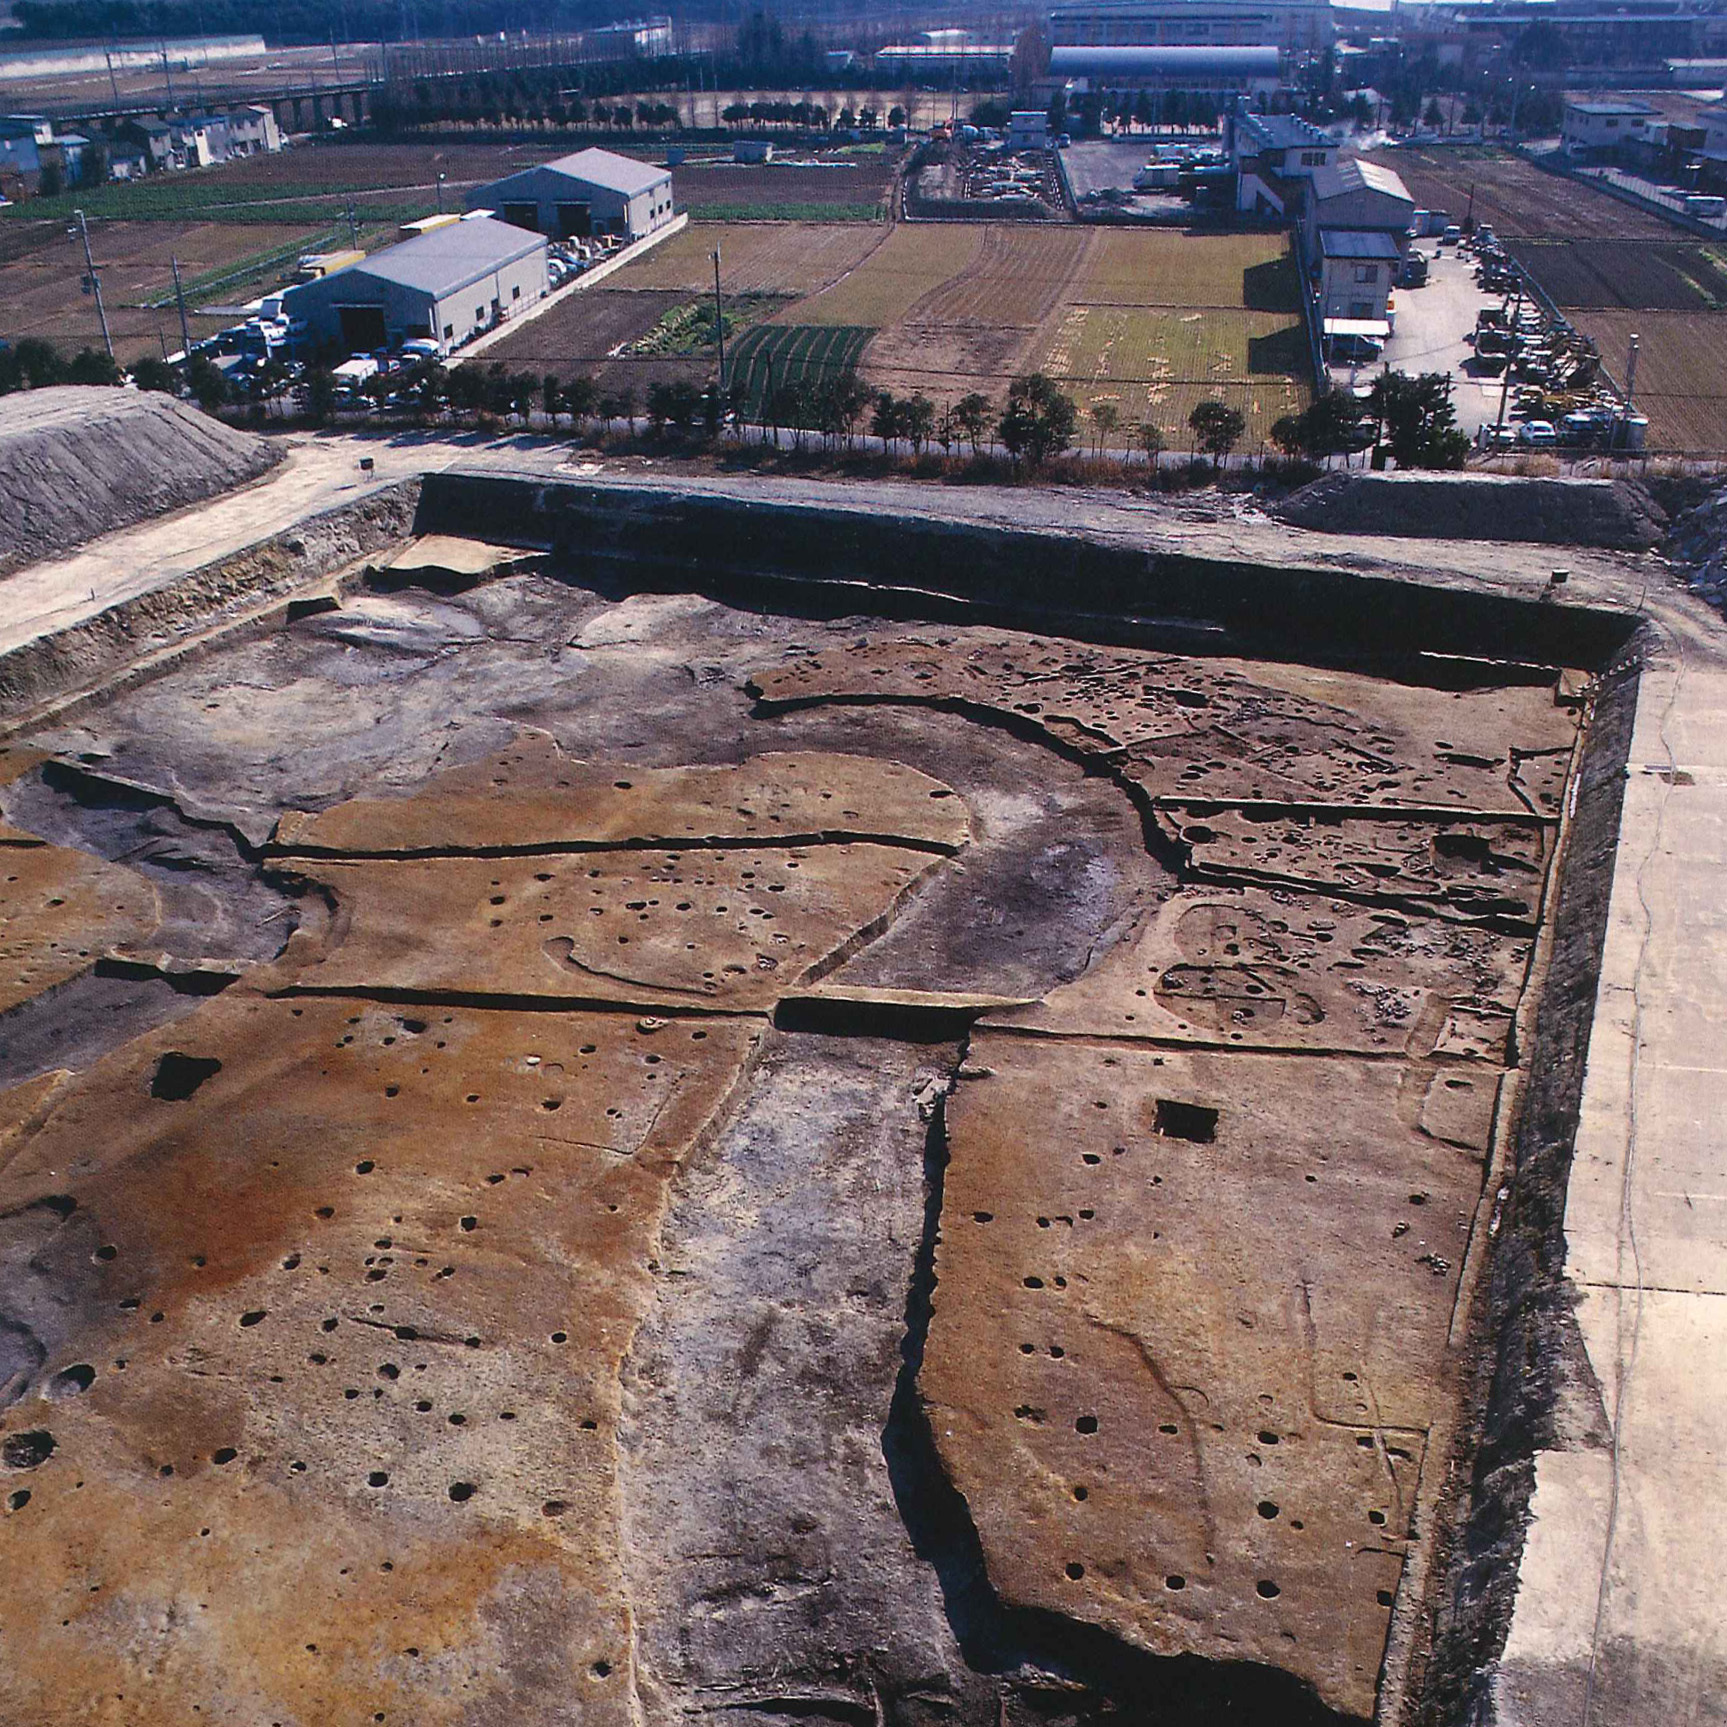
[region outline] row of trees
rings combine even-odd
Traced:
[[[86,347],[68,360],[51,344],[38,338],[25,338],[12,347],[0,348],[0,394],[66,384],[116,385],[122,381],[121,368],[106,354]]]
[[[796,376],[758,391],[754,377],[734,376],[726,390],[688,380],[655,381],[642,403],[629,387],[602,390],[594,378],[512,371],[500,364],[451,368],[427,360],[402,373],[377,375],[361,388],[372,404],[423,414],[527,419],[535,410],[572,421],[634,422],[642,412],[655,435],[700,429],[715,437],[728,422],[760,424],[778,441],[788,431],[797,450],[816,437],[825,449],[850,448],[865,434],[889,451],[980,451],[991,440],[1028,468],[1037,469],[1076,444],[1080,419],[1074,399],[1040,372],[1013,380],[1002,411],[980,392],[940,407],[921,391],[904,396],[868,386],[853,372]],[[1270,441],[1286,456],[1318,462],[1380,443],[1401,469],[1461,469],[1471,446],[1457,424],[1445,373],[1378,375],[1365,401],[1338,390],[1319,395],[1302,414],[1281,417],[1271,428]],[[87,347],[68,360],[49,343],[31,337],[0,351],[0,394],[61,384],[119,385],[124,375],[112,359]],[[202,354],[181,370],[148,356],[132,367],[131,380],[141,389],[178,394],[183,388],[209,412],[230,404],[234,395],[221,370]],[[1219,400],[1204,400],[1187,417],[1195,448],[1220,465],[1239,445],[1247,429],[1243,413]],[[1127,442],[1153,460],[1165,446],[1163,431],[1154,421],[1124,428],[1115,405],[1103,401],[1090,409],[1090,447],[1100,457],[1126,431]],[[345,398],[330,370],[314,366],[298,380],[308,414],[320,424],[329,421]],[[285,368],[260,394],[290,381]]]
[[[825,105],[810,101],[752,101],[729,103],[721,112],[721,120],[729,125],[775,126],[823,132],[829,128],[831,114]],[[834,122],[840,129],[875,132],[883,123],[882,110],[868,104],[856,109],[848,105],[841,108]],[[907,112],[903,105],[895,104],[887,110],[886,123],[891,128],[907,124]]]
[[[1049,377],[1036,373],[1014,380],[1000,412],[986,395],[975,392],[942,407],[920,391],[904,396],[866,385],[854,372],[797,376],[760,390],[750,376],[733,377],[725,391],[688,380],[655,381],[641,402],[630,388],[602,390],[592,377],[512,372],[502,366],[449,368],[425,361],[406,374],[379,375],[362,388],[378,407],[389,401],[417,413],[525,417],[536,410],[573,421],[635,421],[640,411],[655,435],[699,429],[715,437],[727,422],[761,424],[778,444],[788,432],[797,451],[816,438],[825,450],[854,449],[860,435],[872,438],[891,454],[907,448],[917,457],[933,446],[949,455],[968,448],[975,458],[993,440],[1016,462],[1036,470],[1075,445],[1079,428],[1078,406]],[[1196,448],[1220,462],[1234,451],[1246,430],[1241,412],[1214,399],[1198,403],[1188,418]],[[329,420],[342,399],[330,372],[314,368],[302,379],[309,413],[320,423]],[[1117,410],[1105,402],[1091,409],[1093,450],[1099,456],[1122,428]],[[1146,421],[1130,429],[1132,445],[1154,459],[1166,445],[1161,427]],[[146,362],[135,376],[142,387],[169,387],[154,376],[155,362]],[[206,387],[217,376],[193,380],[194,394],[213,407]]]

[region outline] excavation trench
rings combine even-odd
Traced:
[[[469,476],[427,482],[420,525],[534,540],[555,548],[551,569],[305,614],[122,692],[41,739],[55,760],[3,788],[17,829],[151,883],[159,921],[1,1015],[0,1078],[27,1082],[21,1160],[5,1166],[9,1312],[37,1343],[7,1439],[52,1430],[55,1450],[31,1468],[22,1539],[49,1542],[77,1506],[57,1470],[99,1483],[106,1572],[138,1607],[230,1574],[169,1575],[120,1509],[141,1486],[236,1541],[276,1541],[353,1583],[352,1625],[396,1627],[398,1570],[451,1581],[396,1642],[347,1648],[302,1602],[277,1600],[284,1648],[332,1712],[355,1701],[443,1721],[428,1650],[487,1675],[491,1706],[535,1721],[578,1687],[594,1717],[1147,1722],[1455,1719],[1501,1639],[1525,1515],[1529,1458],[1573,1390],[1547,1365],[1575,1356],[1557,1292],[1565,1189],[1635,672],[1603,683],[1575,786],[1569,850],[1555,889],[1552,838],[1573,788],[1555,766],[1576,693],[1556,668],[1604,666],[1626,644],[1622,618],[1305,571],[1280,573],[967,529],[893,534],[851,512],[784,516],[683,502],[663,513],[576,487],[504,488]],[[854,763],[844,818],[781,817],[770,777],[691,808],[687,826],[607,827],[650,776],[747,773],[766,754]],[[1524,1081],[1509,1191],[1461,1351],[1449,1341],[1504,1076]],[[109,1663],[160,1719],[230,1683],[192,1659],[177,1684]],[[57,1720],[45,1689],[54,1625],[4,1681],[31,1719]],[[1532,1052],[1514,1036],[1535,930],[1556,919]],[[548,839],[550,767],[591,763],[577,821]],[[522,823],[393,839],[428,798],[453,822]],[[44,1212],[30,1172],[52,1154],[77,1209]],[[238,1210],[200,1160],[236,1121],[249,1149],[218,1163]],[[209,1075],[183,1096],[149,1084],[170,1057]],[[893,568],[901,593],[861,618],[873,568]],[[219,1340],[216,1374],[184,1374],[189,1339]],[[116,1422],[153,1473],[142,1484],[103,1434]],[[917,806],[892,774],[926,776],[952,803]],[[146,1412],[188,1399],[183,1444]],[[927,810],[963,807],[964,839],[941,838]]]

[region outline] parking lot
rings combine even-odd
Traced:
[[[1476,351],[1467,338],[1474,333],[1479,309],[1502,306],[1504,297],[1476,286],[1473,260],[1459,256],[1456,247],[1439,248],[1429,239],[1414,244],[1431,262],[1427,285],[1395,290],[1395,329],[1379,361],[1359,367],[1331,366],[1331,376],[1336,387],[1364,389],[1378,371],[1386,368],[1415,375],[1442,371],[1453,378],[1453,400],[1458,426],[1472,438],[1482,424],[1493,425],[1499,417],[1502,380],[1476,377],[1465,369]]]

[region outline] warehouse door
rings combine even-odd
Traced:
[[[591,207],[585,202],[560,202],[556,207],[558,236],[562,238],[586,238],[592,234]]]
[[[504,202],[502,216],[506,223],[531,232],[539,229],[539,214],[538,205],[533,202]]]
[[[344,350],[351,355],[369,354],[388,345],[383,308],[374,306],[341,306],[337,308]]]

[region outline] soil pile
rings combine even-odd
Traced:
[[[13,394],[0,401],[0,544],[0,575],[131,524],[205,499],[259,477],[280,459],[280,452],[259,438],[225,425],[166,395],[95,386],[67,386]]]
[[[1642,486],[1631,481],[1413,472],[1409,473],[1330,473],[1291,495],[1272,514],[1291,525],[1323,532],[1453,539],[1488,539],[1643,551],[1659,544],[1667,527],[1666,514]]]
[[[1718,608],[1727,607],[1727,488],[1702,504],[1678,516],[1663,548],[1687,586]]]

